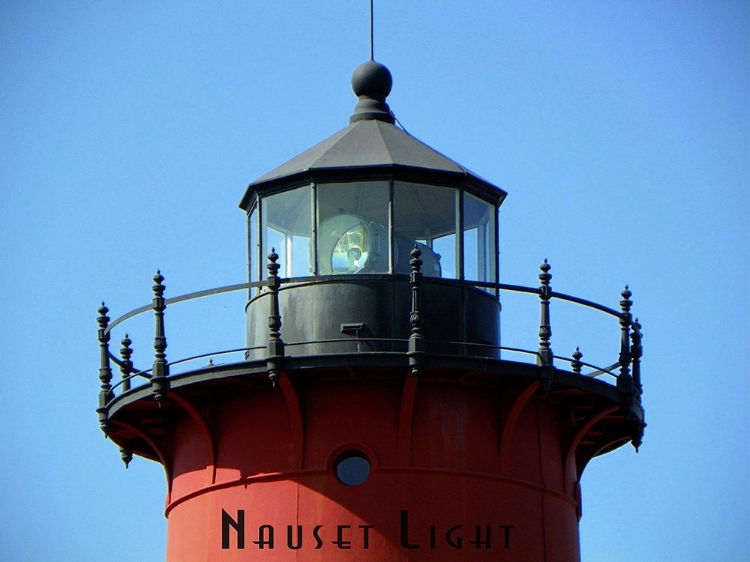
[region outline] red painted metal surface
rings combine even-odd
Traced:
[[[189,408],[174,429],[170,489],[167,501],[169,562],[270,560],[277,561],[505,560],[529,562],[578,560],[578,495],[576,457],[568,448],[581,440],[571,424],[570,409],[552,397],[538,397],[536,381],[494,388],[451,380],[423,379],[369,371],[367,376],[299,376],[293,381],[282,375],[281,390],[239,391],[206,401],[198,408]],[[342,451],[355,449],[367,456],[373,466],[369,478],[359,486],[346,486],[335,477],[333,463]]]

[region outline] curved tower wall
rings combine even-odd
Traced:
[[[320,279],[282,286],[279,292],[279,309],[283,322],[283,339],[287,356],[308,356],[321,354],[402,351],[411,333],[409,318],[412,297],[408,282],[402,277],[379,275]],[[426,351],[447,355],[465,355],[498,358],[500,337],[500,305],[495,295],[470,286],[454,283],[433,282],[422,284],[422,299],[431,304],[422,311],[422,332]],[[251,299],[246,308],[248,324],[247,359],[262,359],[267,353],[269,303],[270,295],[266,291]]]
[[[281,392],[237,389],[236,395],[208,402],[204,409],[216,412],[206,430],[217,439],[208,441],[196,422],[185,417],[176,427],[174,465],[166,511],[169,521],[168,560],[330,560],[468,560],[569,561],[578,559],[578,520],[579,504],[576,467],[565,463],[571,436],[564,428],[565,409],[553,400],[537,396],[538,383],[522,382],[502,388],[460,370],[446,370],[442,377],[416,382],[402,368],[356,368],[301,371],[286,376]],[[367,455],[373,469],[362,485],[349,486],[337,480],[333,464],[342,453],[353,450]]]

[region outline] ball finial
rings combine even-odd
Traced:
[[[356,68],[352,76],[351,83],[355,95],[377,98],[385,98],[390,94],[392,86],[392,77],[390,72],[387,67],[380,63],[373,61],[368,61]]]
[[[392,86],[392,77],[390,71],[382,64],[371,60],[357,67],[353,73],[351,82],[354,93],[358,96],[359,100],[353,114],[350,119],[350,123],[362,120],[376,120],[394,123],[394,119],[385,99],[390,94]]]

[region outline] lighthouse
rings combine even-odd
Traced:
[[[613,307],[552,290],[552,264],[542,261],[533,287],[504,283],[499,279],[498,222],[506,192],[405,132],[396,123],[387,99],[393,85],[390,71],[371,60],[354,70],[351,86],[358,100],[346,127],[249,184],[239,203],[247,218],[248,279],[238,284],[170,297],[161,271],[153,279],[151,303],[111,320],[103,303],[97,316],[100,353],[98,417],[103,433],[118,447],[126,466],[136,455],[162,464],[166,475],[167,561],[465,561],[570,562],[580,559],[581,477],[590,460],[631,442],[638,449],[645,428],[640,367],[642,352],[641,326],[632,313],[631,291],[626,286]],[[188,358],[168,356],[170,306],[184,306],[227,292],[244,292],[246,325],[221,327],[245,332],[243,348],[201,349]],[[566,302],[609,318],[613,343],[607,365],[587,363],[580,347],[563,354],[554,349],[554,303]],[[538,330],[533,348],[505,346],[502,304],[509,293],[528,298],[538,307]],[[127,330],[132,318],[153,315],[154,333],[140,343]],[[154,348],[147,366],[133,362],[135,346]]]

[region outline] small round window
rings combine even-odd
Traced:
[[[369,460],[365,454],[360,451],[354,450],[348,450],[339,456],[334,463],[334,472],[338,480],[344,484],[350,486],[357,486],[363,484],[369,476],[371,471],[371,465]]]

